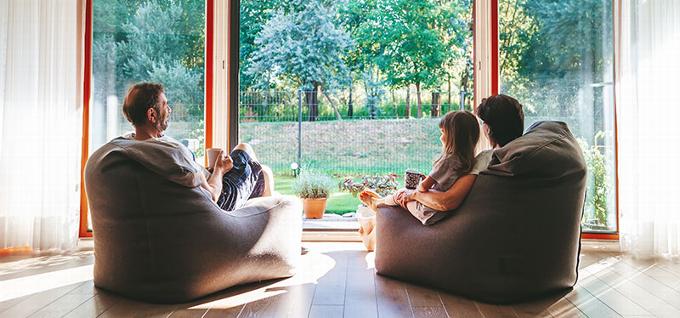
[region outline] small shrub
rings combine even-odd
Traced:
[[[588,145],[584,140],[579,140],[587,164],[587,168],[592,179],[588,181],[592,187],[591,192],[587,195],[586,205],[588,209],[593,211],[593,219],[585,221],[595,221],[598,226],[607,226],[608,222],[607,199],[611,191],[609,179],[607,173],[607,164],[606,159],[599,148],[595,145]],[[604,133],[600,131],[595,136],[596,141],[604,137]]]
[[[309,198],[328,198],[331,190],[334,184],[333,180],[328,176],[321,174],[306,172],[302,172],[297,178],[292,185],[292,189],[299,197],[304,199]]]
[[[365,189],[369,189],[373,190],[380,195],[383,196],[394,193],[398,187],[398,182],[396,181],[397,175],[393,174],[382,176],[362,176],[362,182],[356,182],[351,178],[345,178],[338,186],[341,191],[347,191],[356,197],[359,193]]]

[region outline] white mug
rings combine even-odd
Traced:
[[[221,148],[207,148],[206,151],[208,159],[207,166],[208,169],[212,169],[214,166],[218,156],[222,150]]]

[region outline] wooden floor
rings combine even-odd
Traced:
[[[596,243],[587,243],[581,255],[580,280],[574,290],[565,295],[555,296],[530,303],[507,306],[490,305],[375,275],[373,267],[373,253],[364,252],[360,243],[303,243],[311,251],[303,257],[303,267],[298,275],[288,279],[230,289],[213,296],[188,304],[165,305],[149,304],[126,299],[94,288],[92,281],[93,252],[85,250],[72,255],[0,259],[0,317],[324,317],[598,317],[680,317],[680,264],[667,261],[639,261]]]

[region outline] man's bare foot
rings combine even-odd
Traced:
[[[378,194],[375,192],[371,190],[363,190],[359,195],[359,197],[360,201],[372,210],[377,213],[379,204],[382,202],[382,197]]]

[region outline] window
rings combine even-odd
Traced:
[[[93,5],[92,80],[92,102],[90,110],[90,123],[89,150],[93,151],[103,144],[132,128],[121,112],[123,99],[130,85],[142,81],[161,82],[166,89],[166,95],[173,112],[167,135],[183,142],[200,157],[203,153],[204,131],[204,88],[205,8],[204,0],[162,1],[112,1],[94,0]]]
[[[451,110],[472,109],[473,98],[472,61],[472,0],[434,1],[375,1],[371,0],[290,2],[242,0],[240,4],[239,119],[238,130],[240,141],[252,144],[261,161],[271,166],[276,174],[278,191],[287,193],[292,176],[291,165],[333,176],[338,183],[346,176],[401,174],[409,168],[428,173],[440,151],[438,122],[440,116]],[[359,201],[348,193],[335,193],[329,201],[327,211],[339,214],[356,211]]]
[[[149,81],[164,84],[165,93],[172,110],[170,125],[166,134],[180,141],[193,151],[200,163],[203,156],[205,136],[204,112],[205,62],[205,0],[184,0],[172,1],[150,0],[92,0],[92,41],[91,48],[92,68],[88,147],[90,154],[110,140],[133,129],[122,113],[123,100],[130,85],[138,82]]]
[[[617,230],[615,186],[615,158],[613,66],[612,3],[608,0],[569,0],[565,1],[499,0],[499,53],[501,92],[515,97],[525,106],[526,126],[541,120],[557,120],[566,122],[581,144],[588,166],[588,186],[585,211],[583,220],[584,230],[609,232]]]
[[[427,172],[439,152],[437,118],[449,110],[473,109],[473,0],[428,1],[267,1],[241,0],[238,7],[238,27],[239,40],[238,73],[229,74],[229,82],[238,83],[238,96],[230,95],[230,101],[239,106],[231,109],[230,141],[250,142],[261,160],[274,168],[280,192],[291,193],[292,164],[336,177],[401,173],[408,168]],[[527,126],[538,120],[565,120],[581,142],[590,168],[584,230],[608,232],[617,230],[614,131],[612,6],[608,0],[569,1],[493,0],[491,8],[498,8],[499,38],[497,58],[491,55],[500,72],[500,92],[517,97],[525,106]],[[91,97],[89,116],[89,152],[131,128],[121,113],[122,100],[129,85],[139,81],[163,82],[174,114],[167,134],[187,144],[201,161],[206,137],[204,90],[213,70],[205,70],[206,30],[206,7],[212,0],[180,0],[171,2],[156,0],[113,1],[87,0],[93,11],[89,15],[93,22]],[[329,211],[340,214],[355,211],[358,201],[346,193],[335,193],[329,203]],[[492,21],[477,21],[479,31],[494,25]],[[228,19],[226,15],[216,16],[216,26]],[[479,73],[490,75],[485,65]],[[498,83],[498,77],[491,76],[490,82]]]

